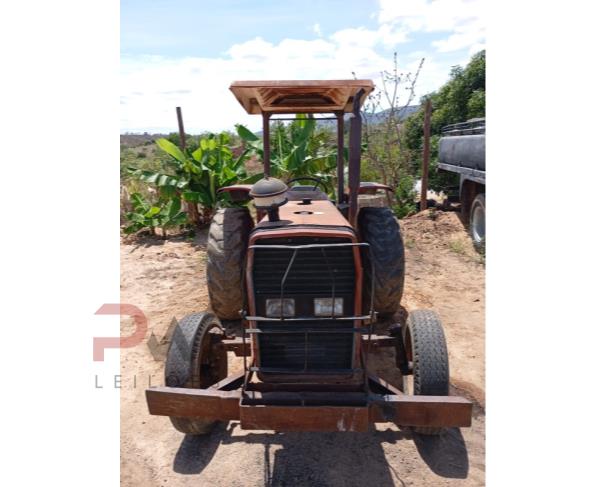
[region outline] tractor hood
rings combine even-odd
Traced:
[[[286,230],[291,228],[310,227],[318,228],[319,227],[339,227],[344,229],[353,230],[347,219],[344,217],[333,203],[327,200],[303,201],[288,201],[285,205],[280,208],[280,220],[276,222],[270,222],[266,216],[258,223],[255,230]]]

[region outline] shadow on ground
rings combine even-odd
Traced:
[[[189,242],[195,248],[205,250],[207,244],[209,227],[206,226],[196,231],[189,230],[173,231],[164,237],[158,234],[152,235],[145,231],[138,234],[123,237],[125,242],[130,243],[134,245],[131,251],[132,253],[142,247],[146,248],[155,247],[161,247],[170,242]]]
[[[210,462],[219,445],[239,442],[264,445],[263,465],[265,486],[305,485],[317,487],[339,485],[357,485],[406,486],[405,481],[387,459],[383,448],[383,444],[394,444],[399,441],[413,442],[420,456],[435,474],[445,478],[467,478],[469,466],[467,449],[459,429],[448,429],[441,436],[431,437],[412,434],[409,430],[393,428],[383,431],[373,431],[366,433],[281,433],[251,432],[236,436],[231,433],[237,423],[231,423],[228,427],[224,425],[217,426],[209,436],[201,437],[185,436],[175,456],[173,467],[175,472],[188,475],[200,474]]]

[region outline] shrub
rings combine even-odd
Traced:
[[[176,197],[154,203],[151,203],[144,199],[140,193],[133,193],[130,199],[133,209],[125,215],[130,224],[123,230],[127,234],[135,233],[145,228],[149,229],[150,235],[155,235],[155,228],[161,228],[165,237],[167,228],[174,227],[187,223],[187,215],[181,211],[181,203],[180,199]]]

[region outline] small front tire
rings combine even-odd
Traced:
[[[447,348],[443,327],[439,318],[436,313],[430,310],[414,310],[409,315],[404,334],[407,361],[413,363],[413,395],[449,396],[449,366]],[[415,427],[414,431],[419,434],[432,435],[439,435],[444,428],[426,427]],[[409,376],[404,376],[402,380],[406,381]]]
[[[215,345],[224,334],[219,319],[212,313],[203,312],[191,314],[181,319],[174,331],[168,352],[165,367],[165,384],[169,387],[196,388],[206,388],[225,378],[227,374],[227,351]],[[209,433],[217,422],[211,421],[177,417],[170,417],[173,427],[183,433],[193,435],[201,435]]]

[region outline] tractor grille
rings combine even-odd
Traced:
[[[312,294],[318,296],[332,296],[332,276],[334,279],[336,295],[353,294],[355,282],[355,273],[352,247],[332,248],[328,247],[322,250],[318,248],[299,250],[291,268],[284,286],[284,296],[290,296],[302,294]],[[255,295],[280,295],[281,283],[282,278],[286,271],[294,251],[284,249],[256,249],[254,253],[254,261],[253,272]],[[350,240],[333,238],[306,238],[299,238],[260,240],[255,243],[262,245],[295,245],[339,243],[350,243]]]
[[[353,347],[353,321],[317,320],[319,321],[258,322],[257,327],[261,332],[258,336],[260,368],[286,372],[323,371],[343,371],[352,369]],[[352,316],[354,310],[355,268],[352,247],[326,247],[298,250],[283,286],[283,298],[295,298],[296,317],[314,317],[313,299],[317,297],[343,297],[345,316]],[[278,298],[282,295],[281,284],[294,251],[285,249],[254,249],[253,280],[257,313],[263,317],[266,298]],[[348,239],[299,237],[295,238],[265,239],[257,241],[257,245],[292,245],[351,243]],[[317,332],[317,330],[339,330],[336,332]]]
[[[353,347],[353,321],[333,322],[290,322],[286,324],[266,323],[258,325],[262,332],[259,336],[260,358],[260,367],[267,368],[284,369],[284,371],[304,371],[347,370],[351,368],[352,351]],[[346,331],[343,333],[322,333],[304,332],[310,329],[336,329]],[[294,333],[271,333],[271,331],[283,331],[290,330]]]

